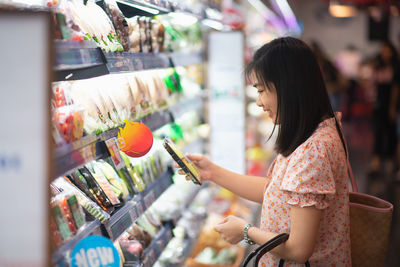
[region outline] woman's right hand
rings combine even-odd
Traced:
[[[199,173],[200,177],[200,181],[201,183],[206,180],[211,180],[213,176],[212,171],[213,164],[208,158],[203,155],[199,154],[186,154],[186,156],[196,167]],[[178,173],[182,175],[186,175],[186,180],[191,180],[181,168],[179,171],[178,169]],[[181,167],[176,163],[174,163],[174,167],[179,168]]]

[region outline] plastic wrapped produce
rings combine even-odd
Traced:
[[[71,92],[71,96],[75,103],[83,107],[86,111],[84,119],[84,129],[88,134],[93,133],[100,133],[108,129],[108,127],[106,124],[106,117],[104,113],[104,109],[102,110],[97,106],[91,94],[91,87],[93,87],[93,83],[91,83],[91,80],[81,80],[75,81],[72,84],[70,92]]]
[[[122,200],[126,201],[129,195],[129,192],[127,187],[125,184],[118,175],[117,173],[112,166],[108,163],[102,160],[98,160],[100,161],[93,162],[93,164],[96,164],[101,170],[106,178],[112,186],[115,193],[119,193],[119,195],[121,195]]]
[[[62,179],[61,177],[56,179],[53,183],[55,185],[60,188],[61,188],[66,192],[75,195],[80,206],[81,206],[85,209],[93,216],[103,222],[108,219],[109,219],[110,215],[99,207],[99,206],[90,199],[83,193],[80,190],[63,178]]]
[[[130,44],[129,35],[129,27],[127,22],[124,16],[120,10],[115,0],[106,0],[106,2],[111,13],[113,21],[114,26],[118,37],[125,51],[129,51]]]
[[[83,135],[84,123],[84,112],[83,108],[77,105],[71,105],[67,106],[57,107],[53,112],[53,122],[60,135],[65,142],[69,142],[80,139]]]
[[[117,206],[121,203],[118,197],[118,196],[123,193],[116,188],[112,186],[104,175],[101,170],[95,163],[91,162],[91,163],[86,164],[86,166],[89,171],[103,191],[112,204],[112,205]]]
[[[86,39],[94,40],[104,51],[109,52],[123,51],[123,48],[116,37],[116,35],[114,27],[110,20],[102,9],[97,5],[93,1],[89,0],[85,6],[81,1],[77,0],[69,0],[69,8],[74,17],[76,22],[85,34]]]
[[[129,37],[130,45],[129,52],[133,52],[137,53],[141,52],[140,34],[139,17],[137,16],[134,17],[126,19],[128,24],[129,30]]]
[[[111,211],[113,207],[114,204],[112,202],[109,198],[109,197],[101,186],[97,181],[88,168],[84,167],[80,168],[79,171],[87,182],[88,186],[89,186],[92,193],[96,198],[97,202],[101,203],[101,207],[105,210],[107,211]]]
[[[138,118],[142,117],[150,113],[152,108],[151,106],[150,99],[151,99],[150,94],[147,87],[144,84],[138,76],[142,73],[138,73],[136,74],[131,74],[127,76],[127,79],[129,83],[132,95],[135,101],[135,105],[137,112],[136,114]]]
[[[146,186],[142,179],[136,171],[130,160],[130,156],[129,158],[124,152],[120,151],[121,158],[122,158],[126,166],[131,178],[135,185],[138,191],[138,192],[142,192],[144,190]]]

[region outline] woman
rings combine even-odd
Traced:
[[[214,228],[224,239],[233,244],[242,240],[247,233],[247,243],[253,242],[260,245],[282,232],[290,234],[288,241],[263,256],[259,266],[277,266],[280,259],[285,259],[287,266],[302,266],[305,261],[309,260],[311,266],[351,266],[348,197],[348,181],[345,151],[336,127],[336,122],[318,63],[308,46],[296,38],[286,37],[274,40],[260,48],[255,54],[247,69],[248,74],[258,92],[257,105],[261,107],[279,127],[275,149],[279,154],[271,166],[266,177],[259,177],[242,175],[231,172],[216,165],[201,155],[187,155],[197,167],[202,180],[210,180],[247,199],[262,203],[261,223],[260,227],[250,226],[243,219],[233,216],[226,218]]]

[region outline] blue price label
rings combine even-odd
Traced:
[[[102,236],[88,236],[80,241],[74,248],[71,255],[71,267],[120,267],[120,257],[117,250],[114,246],[112,242],[108,239]]]

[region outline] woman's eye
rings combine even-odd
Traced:
[[[265,90],[258,90],[257,92],[260,94]]]

